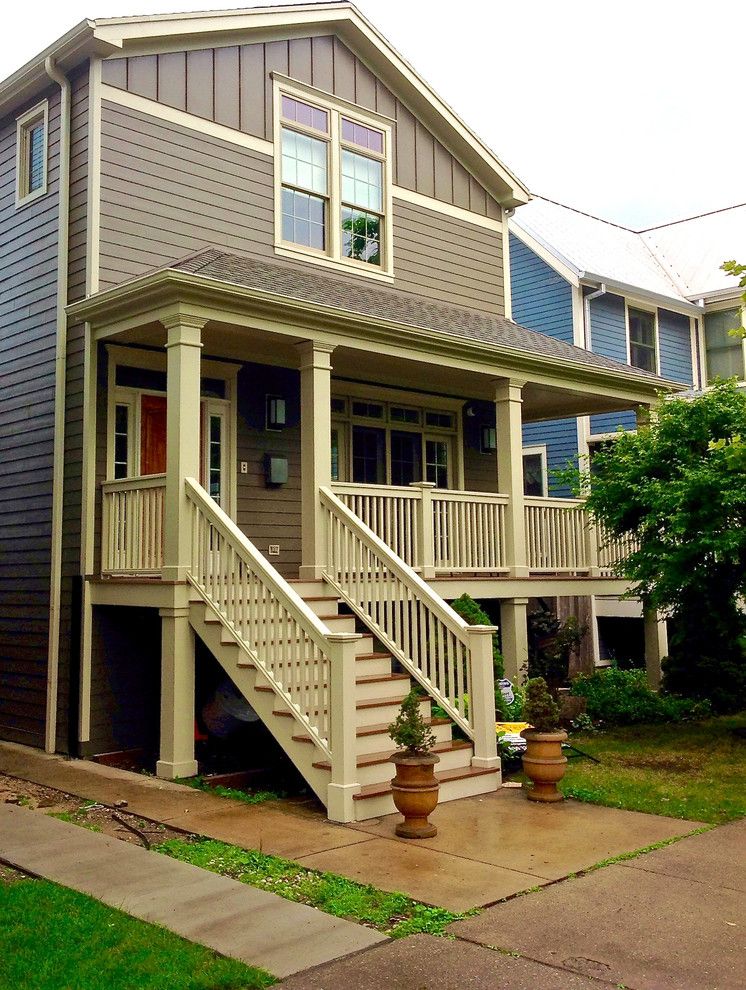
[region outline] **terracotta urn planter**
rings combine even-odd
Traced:
[[[567,733],[563,730],[547,731],[543,732],[530,728],[521,732],[527,743],[526,751],[522,758],[524,772],[530,778],[534,786],[526,792],[529,800],[541,802],[557,802],[563,800],[563,795],[557,790],[557,784],[565,774],[567,759],[562,753],[561,746],[567,739]]]
[[[439,761],[439,757],[434,754],[410,755],[405,752],[397,752],[390,757],[396,768],[396,775],[392,780],[393,803],[404,817],[404,821],[397,824],[395,830],[397,835],[408,838],[428,838],[437,835],[437,827],[428,821],[428,817],[437,806],[439,793],[439,783],[435,776],[435,766]]]

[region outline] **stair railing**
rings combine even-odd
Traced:
[[[358,791],[356,760],[355,642],[361,638],[357,633],[331,633],[328,628],[201,486],[192,479],[186,479],[186,492],[190,507],[192,557],[189,580],[248,655],[260,676],[285,702],[294,717],[333,766],[328,797],[328,817],[338,821],[353,821],[352,795]]]
[[[400,663],[474,743],[473,766],[499,767],[496,748],[494,678],[492,643],[493,627],[470,626],[403,560],[328,488],[322,487],[320,493],[327,533],[327,556],[325,578]]]

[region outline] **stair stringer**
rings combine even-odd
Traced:
[[[314,761],[324,758],[323,750],[315,744],[301,743],[292,738],[306,727],[292,714],[292,705],[278,691],[267,692],[255,690],[258,684],[271,684],[255,665],[248,652],[216,610],[196,592],[200,599],[190,605],[190,625],[258,715],[266,727],[324,806],[328,804],[327,792],[330,781],[330,772],[313,766]],[[210,611],[217,621],[206,622],[206,610]],[[278,714],[278,710],[287,712],[290,717]]]

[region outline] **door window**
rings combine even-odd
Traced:
[[[364,484],[385,484],[385,430],[360,426],[354,426],[353,431],[352,455],[353,465],[353,482]]]
[[[142,395],[140,413],[140,475],[149,475],[165,473],[166,469],[166,398],[162,396]]]
[[[421,466],[422,454],[422,437],[420,433],[414,432],[391,431],[391,485],[404,486],[422,480],[422,470]]]
[[[426,481],[433,483],[439,488],[448,488],[448,482],[451,443],[450,438],[427,438],[425,443],[426,461]]]

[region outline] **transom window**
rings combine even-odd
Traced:
[[[47,189],[47,130],[48,110],[46,102],[33,108],[17,119],[16,190],[16,204],[21,205],[45,194]]]
[[[656,322],[654,313],[647,311],[629,308],[628,315],[630,350],[630,364],[634,367],[654,373],[657,371]]]
[[[390,210],[388,203],[390,186],[389,163],[390,130],[382,121],[379,127],[313,95],[307,99],[298,94],[284,92],[277,87],[280,158],[278,189],[278,250],[300,250],[326,264],[353,267],[364,273],[385,276],[391,273]]]

